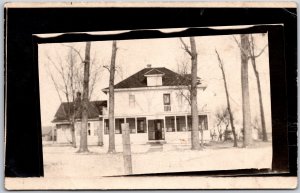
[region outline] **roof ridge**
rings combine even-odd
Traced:
[[[153,74],[154,76],[154,72],[158,72],[163,74],[162,81],[162,85],[165,86],[174,86],[179,85],[177,84],[183,85],[187,84],[187,78],[181,75],[175,71],[169,69],[169,68],[162,66],[163,67],[148,68],[144,68],[133,74],[121,81],[114,85],[115,90],[116,89],[129,88],[138,88],[147,87],[147,75],[151,75],[151,72],[153,72],[152,76]],[[101,90],[107,94],[108,90],[108,87],[105,88]],[[186,75],[189,76],[191,75]]]
[[[146,75],[155,70],[156,71],[160,72],[160,74],[166,74],[162,72],[156,68],[152,68],[152,69],[148,71],[143,75]]]

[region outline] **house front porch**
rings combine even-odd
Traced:
[[[191,140],[191,130],[192,120],[191,115],[186,113],[180,114],[173,114],[155,115],[133,116],[115,116],[115,140],[116,144],[122,144],[122,134],[121,123],[128,123],[129,125],[131,142],[134,144],[154,144],[161,143],[159,144],[170,143],[185,144],[189,144]],[[203,129],[203,139],[206,141],[210,140],[209,123],[208,113],[202,113],[198,115],[199,117],[199,130]],[[103,139],[104,145],[108,143],[109,134],[108,123],[108,117],[100,117],[100,122],[104,120],[103,129],[104,136]],[[200,130],[199,133],[201,135]]]

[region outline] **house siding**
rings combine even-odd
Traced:
[[[185,113],[190,113],[190,106],[188,101],[181,95],[179,90],[169,89],[161,90],[163,89],[157,89],[153,90],[148,90],[126,91],[115,91],[115,115],[118,116],[122,116],[122,115],[126,116],[133,115],[131,116],[144,115],[158,115],[182,113],[187,112]],[[171,104],[171,111],[165,111],[164,108],[163,94],[170,94]],[[203,91],[202,89],[198,89],[198,99],[197,97],[198,105],[198,109],[201,109],[202,105],[201,100],[201,94]],[[134,95],[135,99],[134,106],[130,105],[129,98],[130,95]],[[188,91],[182,91],[186,97]]]
[[[190,117],[190,106],[188,100],[179,93],[187,94],[189,92],[186,90],[180,90],[172,88],[168,89],[163,89],[159,88],[142,89],[138,90],[123,90],[121,91],[115,90],[115,119],[124,119],[124,122],[126,122],[126,118],[134,118],[136,122],[136,118],[142,117],[146,118],[147,129],[147,133],[139,133],[135,132],[130,134],[131,143],[136,144],[146,144],[149,140],[149,136],[148,132],[149,128],[148,123],[149,120],[162,119],[164,123],[163,124],[163,130],[164,140],[168,143],[173,143],[190,144],[191,138],[191,131],[181,131],[167,132],[165,120],[166,117],[171,116],[175,118],[177,116],[184,116],[186,120],[188,115]],[[204,104],[201,101],[203,90],[202,88],[198,88],[198,98],[197,96],[198,103],[199,115],[206,116],[207,118],[207,125],[208,129],[203,131],[203,139],[206,141],[210,140],[210,133],[209,129],[211,124],[209,115],[210,116],[209,112],[202,112],[201,110]],[[170,111],[166,111],[164,107],[164,100],[163,98],[164,94],[170,94]],[[115,134],[115,141],[117,145],[122,143],[122,134]],[[108,144],[109,137],[108,133],[105,133],[105,127],[104,130],[104,144]],[[108,119],[108,113],[106,109],[103,119]],[[132,104],[132,96],[134,96],[134,104]]]
[[[98,134],[100,126],[102,126],[99,120],[92,120],[87,122],[90,125],[88,129],[88,145],[97,145],[98,143]],[[57,124],[56,128],[57,130],[57,143],[71,143],[72,139],[71,130],[70,131],[70,126],[68,126],[64,123],[65,124]],[[81,126],[81,122],[77,121],[75,124],[75,129],[76,143],[79,144],[80,140],[80,134]]]

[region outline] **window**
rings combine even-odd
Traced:
[[[134,107],[135,105],[135,95],[131,94],[129,94],[129,107]]]
[[[189,114],[187,117],[188,125],[188,131],[191,131],[192,129],[192,118]]]
[[[146,127],[146,118],[144,117],[140,118],[137,118],[137,133],[146,133],[147,132],[146,129],[147,125]]]
[[[170,105],[170,94],[165,94],[163,95],[164,101],[164,105]]]
[[[91,128],[90,130],[91,126],[91,123],[88,123],[88,127],[87,132],[88,130],[88,136],[92,135],[91,134]]]
[[[171,105],[170,102],[171,104],[170,99],[170,94],[165,94],[163,95],[164,107],[164,111],[171,111]]]
[[[202,130],[200,129],[207,130],[208,130],[208,128],[207,115],[199,115],[199,129]]]
[[[109,134],[109,121],[110,120],[106,119],[104,121],[104,134]]]
[[[136,133],[136,127],[135,129],[136,123],[135,122],[135,118],[127,118],[126,120],[127,121],[125,122],[129,124],[130,133]]]
[[[169,117],[165,117],[166,125],[166,131],[169,132],[175,132],[175,117],[173,116],[167,116]]]
[[[186,121],[185,116],[176,116],[177,131],[186,131]]]
[[[122,132],[121,124],[124,123],[124,119],[122,118],[117,118],[119,119],[115,119],[115,133],[117,134],[121,134]]]
[[[198,118],[198,124],[199,130],[203,129],[204,130],[208,130],[207,115],[199,115]],[[188,131],[191,131],[192,129],[192,119],[191,115],[189,115],[187,116],[188,124]]]

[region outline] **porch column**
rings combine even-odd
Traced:
[[[164,116],[164,131],[166,131],[166,116]]]
[[[206,127],[207,125],[207,130],[209,130],[209,123],[210,119],[209,114],[206,114],[207,121],[206,119],[207,123],[207,124]]]
[[[174,116],[174,120],[175,128],[175,132],[177,132],[177,123],[176,116]]]
[[[137,118],[135,116],[135,131],[137,135]]]
[[[185,115],[185,126],[187,132],[188,130],[188,126],[187,115]]]
[[[103,122],[102,127],[103,137],[105,133],[104,134],[105,130],[105,120],[103,116]]]

